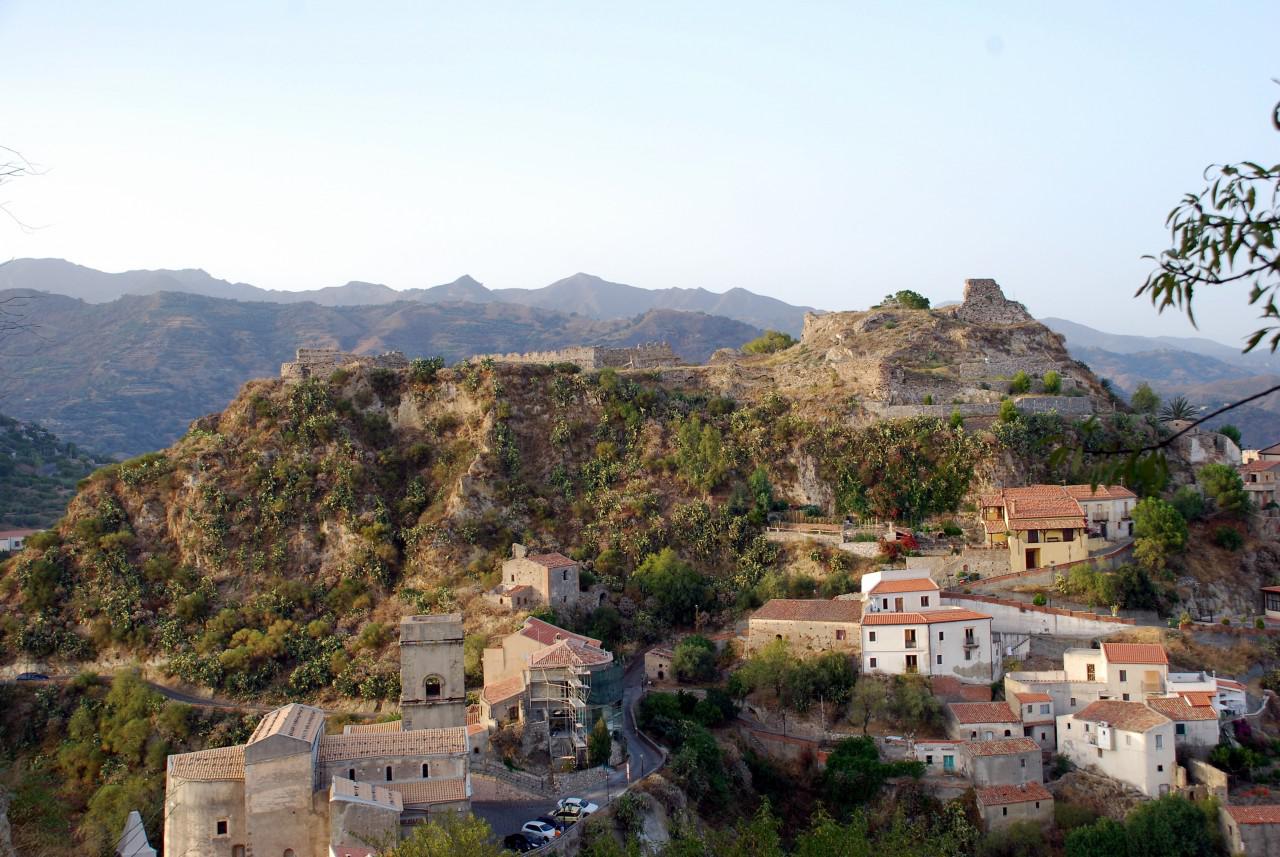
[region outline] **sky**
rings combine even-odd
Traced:
[[[1131,297],[1168,241],[1163,219],[1184,192],[1198,190],[1207,164],[1248,158],[1274,164],[1280,143],[1268,120],[1280,92],[1275,33],[1280,31],[1280,4],[1273,2],[986,3],[520,2],[503,3],[99,2],[0,0],[0,141],[39,165],[41,174],[0,187],[0,201],[30,229],[0,220],[0,258],[59,257],[104,270],[200,267],[223,279],[297,290],[364,280],[401,288],[437,285],[468,273],[491,287],[538,287],[580,270],[643,287],[742,288],[827,310],[858,309],[906,287],[939,301],[958,299],[965,277],[993,277],[1037,316],[1058,316],[1119,333],[1190,335],[1186,320]],[[1199,296],[1200,334],[1233,344],[1256,326],[1242,290]]]

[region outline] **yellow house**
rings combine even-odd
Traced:
[[[1083,509],[1065,485],[1034,485],[1022,487],[1002,489],[999,493],[981,497],[981,515],[988,547],[1008,547],[1011,572],[1056,566],[1088,558],[1088,537]]]

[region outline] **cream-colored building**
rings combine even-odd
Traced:
[[[646,679],[651,682],[665,682],[675,680],[673,665],[674,651],[671,647],[654,647],[646,652],[644,658]]]
[[[975,792],[977,808],[987,831],[997,830],[1020,821],[1029,821],[1044,826],[1052,824],[1054,817],[1054,800],[1052,795],[1040,782],[1027,782],[1020,784],[1003,784],[977,788]]]
[[[393,841],[403,827],[437,814],[469,811],[471,795],[465,705],[455,705],[455,691],[462,691],[461,615],[407,616],[401,623],[401,648],[403,721],[345,727],[343,735],[326,735],[323,710],[293,703],[265,714],[246,744],[169,756],[167,767],[165,805],[165,854],[171,857],[251,857],[258,854],[306,857],[366,846],[370,838]]]
[[[246,744],[170,756],[167,768],[165,806],[165,854],[181,857],[247,857],[252,854],[276,854],[293,857],[327,854],[334,847],[367,844],[369,837],[394,842],[402,827],[437,814],[470,811],[470,787],[465,726],[403,732],[398,721],[362,729],[350,727],[345,735],[324,735],[324,712],[309,706],[290,704],[266,714]]]
[[[1022,725],[1022,736],[1035,741],[1041,749],[1052,752],[1056,747],[1056,722],[1053,699],[1049,694],[1041,692],[1020,691],[1006,693],[1006,698],[1013,709],[1017,712]]]
[[[1243,449],[1241,458],[1242,463],[1246,464],[1256,461],[1280,461],[1280,443],[1259,449]]]
[[[1280,854],[1280,805],[1272,804],[1241,806],[1227,804],[1220,807],[1220,826],[1229,854],[1247,857],[1273,857]]]
[[[1256,508],[1261,509],[1280,501],[1280,459],[1269,458],[1254,460],[1239,467],[1238,471],[1241,477],[1244,489]]]
[[[1116,485],[1104,486],[1081,485],[1063,485],[1067,494],[1076,500],[1082,509],[1090,536],[1100,538],[1106,541],[1115,541],[1133,537],[1132,511],[1138,500],[1137,494],[1124,487]]]
[[[1211,706],[1191,706],[1181,695],[1164,698],[1148,698],[1147,706],[1169,718],[1174,723],[1175,747],[1195,756],[1205,757],[1220,741],[1220,720]]]
[[[930,610],[941,606],[940,587],[931,578],[927,569],[919,568],[885,569],[866,573],[861,580],[864,613],[888,612],[900,612]]]
[[[1054,716],[1073,713],[1095,701],[1141,701],[1149,697],[1165,696],[1168,692],[1168,655],[1159,644],[1117,643],[1103,643],[1098,649],[1084,648],[1066,650],[1063,657],[1064,670],[1010,672],[1004,678],[1006,698],[1025,693],[1043,693],[1051,697]]]
[[[957,702],[946,705],[948,733],[953,738],[964,741],[990,741],[994,739],[1017,737],[1021,731],[1021,722],[1017,714],[1007,702]]]
[[[750,651],[757,651],[775,640],[785,640],[791,650],[799,654],[809,654],[835,650],[856,654],[859,648],[859,625],[863,610],[862,602],[854,599],[771,599],[752,614],[748,622],[748,647]]]
[[[1006,488],[997,493],[983,496],[980,501],[980,517],[989,547],[1004,547],[1008,549],[1011,572],[1057,566],[1086,559],[1089,555],[1088,538],[1084,512],[1080,504],[1063,485],[1033,485],[1024,487]]]
[[[1107,700],[1095,702],[1072,714],[1058,716],[1058,751],[1079,767],[1095,769],[1105,775],[1132,786],[1149,798],[1157,798],[1171,792],[1177,781],[1174,723],[1170,719],[1143,702]]]
[[[995,678],[996,658],[992,643],[990,616],[958,607],[942,607],[934,609],[909,612],[892,612],[864,613],[861,625],[861,659],[863,672],[893,674],[949,675],[968,682],[989,683]]]
[[[490,602],[515,611],[547,606],[554,608],[570,608],[578,606],[580,594],[580,570],[577,562],[559,553],[529,554],[524,545],[512,544],[512,556],[503,563],[500,583],[485,596]]]

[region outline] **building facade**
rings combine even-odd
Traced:
[[[1018,716],[1007,702],[959,702],[946,705],[948,734],[960,741],[986,741],[1016,737],[1023,731]]]
[[[795,599],[772,599],[753,613],[748,622],[748,650],[757,651],[775,640],[785,640],[791,650],[799,654],[819,653],[832,650],[855,654],[859,651],[859,631],[863,608],[859,600]]]
[[[1103,774],[1133,787],[1149,798],[1157,798],[1172,792],[1176,783],[1176,765],[1174,724],[1170,719],[1142,702],[1107,700],[1092,703],[1074,714],[1063,714],[1058,719],[1058,751],[1079,767],[1096,769]]]
[[[406,616],[400,623],[401,708],[406,730],[466,725],[466,697],[464,672],[463,619],[460,613]]]
[[[1250,857],[1269,857],[1280,854],[1280,805],[1273,804],[1242,806],[1228,805],[1221,806],[1219,813],[1220,826],[1229,854]]]
[[[861,658],[863,671],[891,674],[917,674],[935,676],[953,676],[963,681],[988,683],[994,680],[997,660],[993,649],[990,616],[959,607],[944,607],[936,609],[914,612],[884,612],[863,614],[861,629]]]
[[[1030,782],[1018,785],[996,785],[977,788],[975,792],[977,808],[987,831],[997,830],[1020,821],[1029,821],[1043,826],[1051,824],[1054,818],[1054,800],[1052,795],[1040,782]]]
[[[1076,500],[1082,509],[1090,536],[1112,541],[1131,538],[1133,534],[1132,510],[1138,501],[1136,493],[1122,486],[1063,485],[1067,494]]]
[[[987,546],[1008,548],[1010,572],[1061,565],[1086,559],[1089,555],[1088,538],[1084,512],[1080,504],[1063,485],[1033,485],[1006,489],[980,498],[980,522],[984,528]]]
[[[499,606],[514,610],[524,610],[542,606],[570,608],[578,606],[580,595],[580,568],[577,562],[559,553],[529,554],[524,545],[512,544],[512,557],[503,562],[500,583],[486,595],[487,600]]]

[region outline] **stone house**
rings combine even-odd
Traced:
[[[324,712],[310,706],[291,704],[266,714],[246,744],[170,756],[167,764],[164,835],[166,852],[191,857],[241,857],[248,853],[300,856],[327,853],[331,848],[361,844],[367,836],[398,836],[402,827],[434,815],[469,811],[471,797],[465,726],[391,732],[392,724],[376,724],[376,729],[357,731],[351,726],[344,735],[324,735]]]
[[[1046,826],[1052,824],[1054,817],[1054,800],[1052,795],[1040,782],[1027,782],[1016,785],[1003,784],[977,788],[975,792],[977,807],[986,831],[993,831],[1020,821],[1030,821]]]
[[[1133,537],[1132,511],[1138,500],[1137,494],[1120,485],[1096,486],[1083,485],[1063,485],[1066,492],[1078,502],[1084,514],[1089,533],[1108,542]]]
[[[1002,784],[1019,784],[1029,782],[1043,783],[1042,749],[1033,739],[1022,737],[1011,737],[986,740],[965,741],[960,744],[961,753],[965,758],[965,768],[975,787]]]
[[[522,544],[512,544],[512,557],[503,562],[500,583],[486,594],[486,599],[497,605],[514,611],[529,609],[545,605],[557,608],[570,608],[578,606],[580,594],[580,570],[577,562],[557,552],[530,555]]]
[[[948,733],[951,737],[964,741],[990,741],[994,739],[1017,737],[1022,730],[1020,720],[1009,704],[1005,702],[963,702],[947,704],[946,711]]]
[[[673,664],[674,652],[672,648],[666,647],[655,647],[645,653],[645,671],[646,679],[650,682],[662,682],[674,680],[674,673]]]
[[[1258,459],[1245,464],[1238,468],[1245,490],[1255,507],[1261,509],[1280,501],[1280,459]]]
[[[1009,568],[1011,572],[1055,566],[1086,559],[1089,555],[1088,540],[1084,512],[1079,503],[1062,485],[1032,485],[1023,487],[1006,488],[996,493],[982,496],[980,500],[980,522],[984,528],[987,546],[993,548],[1006,547],[1009,553]]]
[[[1096,769],[1103,774],[1132,786],[1151,799],[1171,793],[1177,782],[1174,722],[1142,701],[1103,700],[1092,703],[1074,714],[1064,714],[1058,717],[1058,751],[1079,767]]]
[[[960,750],[962,742],[955,740],[923,740],[914,742],[912,749],[915,759],[925,764],[928,774],[962,775],[967,773],[964,765],[966,761]]]
[[[751,615],[748,624],[748,650],[756,651],[775,640],[786,640],[790,649],[799,654],[838,651],[856,654],[859,648],[859,623],[862,616],[862,604],[856,600],[796,599],[772,599]]]
[[[1152,698],[1147,700],[1147,706],[1169,718],[1174,724],[1175,748],[1184,750],[1191,755],[1201,757],[1207,756],[1220,741],[1220,722],[1217,714],[1211,706],[1192,706],[1181,696],[1163,698]]]
[[[1273,804],[1241,806],[1227,804],[1220,807],[1219,816],[1220,826],[1229,854],[1250,857],[1280,854],[1280,805]]]
[[[941,607],[917,612],[881,612],[863,614],[861,629],[861,658],[863,671],[891,674],[918,674],[934,676],[953,676],[963,681],[989,683],[993,680],[997,659],[993,648],[990,616],[960,607]]]

